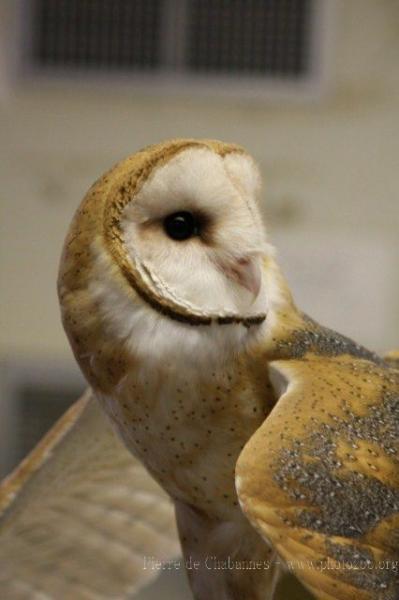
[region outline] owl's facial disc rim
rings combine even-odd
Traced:
[[[150,272],[141,262],[138,256],[133,260],[126,251],[123,231],[121,225],[122,214],[128,203],[132,202],[134,197],[155,168],[165,163],[180,152],[193,147],[202,147],[209,148],[209,143],[187,140],[171,145],[167,148],[153,153],[151,160],[146,160],[140,168],[130,173],[128,179],[124,176],[122,182],[117,182],[108,189],[108,201],[104,208],[104,239],[107,247],[128,284],[142,299],[158,313],[175,321],[195,326],[218,324],[218,325],[241,324],[248,328],[252,326],[262,324],[266,318],[266,312],[244,315],[237,313],[228,313],[197,310],[167,293],[163,290],[162,296],[158,293]],[[237,146],[227,144],[217,151],[213,147],[212,150],[222,156],[229,154],[246,154],[243,149]]]
[[[136,264],[131,260],[129,260],[130,268],[122,267],[122,272],[130,285],[142,299],[146,301],[152,308],[162,315],[170,318],[175,321],[186,323],[193,326],[210,325],[215,324],[219,325],[240,324],[248,328],[252,326],[262,324],[266,319],[266,313],[259,313],[244,315],[237,313],[197,311],[194,307],[188,307],[185,303],[181,303],[175,298],[171,297],[168,291],[164,290],[162,297],[158,294],[152,279],[150,270],[141,261],[137,260]]]

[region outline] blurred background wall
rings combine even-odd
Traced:
[[[398,203],[399,98],[399,4],[394,0],[327,0],[323,5],[327,11],[318,33],[324,45],[323,72],[319,86],[311,98],[274,96],[260,91],[251,98],[239,93],[240,81],[237,77],[238,93],[203,93],[195,87],[177,91],[170,85],[147,86],[120,79],[26,77],[18,71],[15,31],[23,31],[29,3],[2,1],[0,8],[0,136],[0,205],[1,215],[0,257],[1,313],[0,352],[2,381],[0,406],[3,473],[31,444],[32,422],[43,429],[53,417],[83,386],[61,326],[56,293],[57,268],[63,240],[73,213],[88,187],[107,167],[141,147],[169,137],[208,137],[241,143],[256,157],[266,181],[261,199],[271,239],[278,247],[280,259],[299,305],[313,317],[379,351],[399,346]],[[19,412],[17,399],[22,397],[22,418]],[[58,398],[58,408],[52,409],[55,394]],[[36,411],[38,397],[42,399],[41,409]]]

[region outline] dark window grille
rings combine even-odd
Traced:
[[[52,68],[59,72],[81,70],[140,72],[172,71],[185,75],[225,75],[237,78],[241,76],[303,78],[311,72],[311,43],[313,31],[316,0],[30,0],[32,8],[32,42],[28,52],[30,63],[40,69]]]
[[[309,36],[311,0],[190,0],[189,7],[188,64],[192,70],[206,72],[254,74],[261,75],[299,76],[307,72],[309,64]]]
[[[55,388],[53,389],[37,387],[24,387],[19,390],[17,400],[18,400],[15,421],[15,428],[13,432],[13,438],[15,442],[12,459],[13,464],[8,465],[9,470],[19,463],[34,447],[55,422],[69,407],[81,394],[81,390],[67,390]]]
[[[160,62],[161,0],[33,0],[33,37],[32,58],[37,65],[55,67],[117,69],[141,69],[150,70],[156,68]]]

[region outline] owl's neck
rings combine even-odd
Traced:
[[[260,346],[263,350],[263,360],[267,362],[275,360],[296,360],[301,359],[308,355],[331,357],[346,355],[367,360],[379,364],[383,361],[378,355],[343,335],[319,324],[297,308],[294,303],[288,287],[279,269],[275,263],[271,262],[266,272],[266,281],[271,293],[271,300],[267,319],[261,334]]]

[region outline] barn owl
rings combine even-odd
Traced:
[[[74,597],[104,597],[73,563],[73,547],[79,555],[79,522],[91,527],[85,565],[101,545],[97,531],[118,538],[109,560],[120,567],[118,577],[101,573],[109,588],[108,597],[124,597],[141,587],[147,573],[137,565],[139,524],[153,531],[149,541],[142,535],[143,554],[153,547],[163,560],[177,555],[171,506],[173,502],[182,552],[194,568],[187,570],[193,595],[198,600],[277,599],[279,576],[288,567],[314,598],[334,600],[392,600],[399,594],[397,553],[399,546],[398,392],[399,374],[393,357],[386,361],[347,338],[317,324],[297,308],[279,268],[264,229],[257,204],[260,179],[254,160],[239,146],[206,140],[174,140],[144,149],[114,167],[92,186],[75,216],[66,240],[59,273],[59,293],[64,326],[78,363],[90,385],[93,399],[86,397],[3,486],[3,534],[11,540],[19,530],[45,537],[55,529],[62,540],[64,529],[54,515],[67,514],[71,536],[69,545],[52,540],[46,547],[48,556],[67,554],[67,575],[46,579],[46,597],[60,597],[59,587],[74,589]],[[18,571],[19,559],[7,564],[0,582],[8,590],[41,589],[27,558]],[[161,515],[136,511],[132,490],[139,496],[142,485],[149,490],[145,498],[161,507]],[[43,502],[48,515],[42,515],[43,490],[54,478],[58,485]],[[122,444],[112,435],[98,407],[102,408]],[[28,506],[39,506],[34,523]]]

